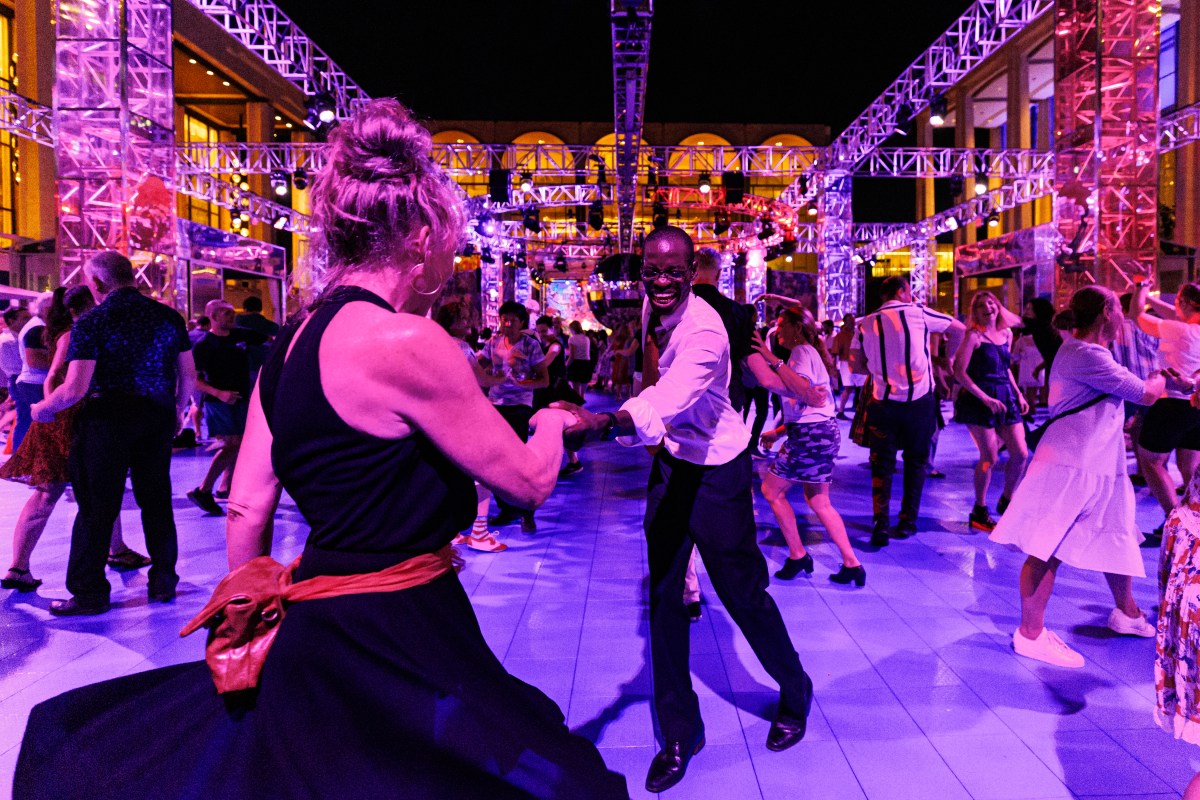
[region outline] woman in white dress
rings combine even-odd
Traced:
[[[1144,381],[1115,362],[1108,348],[1124,320],[1117,297],[1107,289],[1092,285],[1074,293],[1068,310],[1060,314],[1055,327],[1071,329],[1051,367],[1049,400],[1051,417],[1077,408],[1098,397],[1103,398],[1088,407],[1053,422],[1047,430],[1009,507],[989,538],[1023,551],[1028,556],[1020,574],[1021,622],[1012,639],[1017,654],[1064,667],[1081,667],[1085,660],[1044,625],[1045,610],[1053,588],[1056,571],[1061,563],[1104,573],[1116,604],[1107,625],[1119,634],[1153,637],[1155,632],[1132,597],[1132,577],[1145,577],[1134,516],[1135,500],[1126,471],[1123,438],[1123,401],[1149,405],[1164,393],[1165,378],[1157,372]]]

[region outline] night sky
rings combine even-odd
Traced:
[[[613,119],[609,3],[541,0],[430,0],[398,3],[394,0],[277,0],[278,4],[319,46],[372,96],[397,96],[422,116],[435,119],[552,120],[604,121]],[[763,122],[827,124],[835,135],[853,120],[969,6],[968,0],[942,0],[927,3],[837,2],[815,3],[800,0],[658,0],[653,17],[646,122]],[[886,191],[855,192],[856,216],[866,222],[909,218],[912,193],[911,182],[890,181]]]

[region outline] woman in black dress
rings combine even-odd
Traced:
[[[75,690],[34,708],[16,767],[14,798],[431,798],[627,798],[624,778],[607,770],[592,743],[570,734],[556,705],[540,692],[508,675],[484,641],[469,601],[453,570],[422,585],[398,591],[342,595],[292,604],[274,642],[255,690],[218,696],[204,662],[155,670]],[[523,444],[484,397],[453,339],[425,316],[449,275],[462,220],[457,189],[430,158],[430,136],[398,101],[375,100],[332,133],[324,166],[313,187],[314,219],[328,253],[327,289],[309,316],[278,339],[254,393],[230,501],[228,553],[231,569],[270,551],[270,525],[281,489],[287,490],[312,528],[295,579],[372,573],[442,549],[471,521],[475,499],[472,478],[525,507],[541,504],[551,491],[562,454],[561,430],[574,416],[552,408],[538,413],[530,442]]]
[[[993,468],[999,456],[1001,443],[1007,448],[1008,456],[1004,489],[997,506],[998,512],[1002,514],[1024,473],[1027,451],[1022,417],[1029,408],[1011,372],[1012,325],[1020,321],[1015,314],[1008,312],[991,292],[981,290],[972,297],[969,329],[954,359],[954,374],[961,387],[955,406],[955,421],[966,424],[979,450],[974,479],[975,503],[968,519],[970,528],[990,532],[996,525],[988,510],[986,496]]]

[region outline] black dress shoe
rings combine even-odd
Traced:
[[[161,589],[155,590],[153,589],[148,591],[148,598],[149,602],[169,603],[176,599],[176,591],[173,587],[172,589]]]
[[[489,528],[502,527],[509,525],[522,520],[523,516],[520,512],[502,511],[497,515],[488,519]]]
[[[646,790],[653,793],[660,793],[676,785],[684,776],[691,757],[702,749],[705,743],[702,731],[697,737],[688,742],[668,741],[663,748],[653,759],[646,779]]]
[[[695,601],[686,605],[689,616],[691,622],[699,622],[702,618],[702,609],[700,601]]]
[[[887,546],[889,542],[891,532],[889,524],[884,520],[877,520],[874,524],[870,540],[870,544],[875,547],[880,548]]]
[[[49,611],[52,615],[62,617],[96,615],[104,613],[111,609],[108,601],[96,604],[86,604],[78,602],[74,597],[66,600],[55,600],[50,603]]]
[[[782,568],[775,573],[775,576],[784,580],[791,580],[801,573],[811,574],[814,569],[814,563],[811,554],[806,554],[802,557],[796,560],[788,556]]]
[[[895,539],[906,539],[916,535],[917,531],[916,524],[910,521],[901,520],[892,532],[891,537]]]
[[[796,712],[785,706],[781,699],[778,710],[769,730],[766,743],[768,749],[776,752],[785,750],[802,740],[806,732],[807,726],[807,718],[812,705],[813,688],[811,678],[804,674],[806,687],[802,704],[804,711],[800,713]]]
[[[866,576],[865,568],[861,565],[853,567],[848,567],[843,564],[840,570],[836,573],[830,575],[829,580],[835,583],[847,585],[853,582],[859,587],[865,586]]]

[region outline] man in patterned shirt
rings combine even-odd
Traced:
[[[70,599],[53,601],[49,611],[56,616],[92,615],[108,611],[110,589],[105,570],[111,530],[121,508],[126,474],[131,476],[134,495],[141,510],[147,548],[153,561],[149,574],[149,600],[168,603],[175,598],[177,547],[170,473],[171,443],[194,388],[195,370],[185,324],[179,313],[137,291],[132,264],[121,254],[108,250],[89,259],[83,273],[99,305],[75,323],[67,355],[68,369],[64,383],[33,409],[34,420],[45,422],[87,397],[88,402],[79,413],[75,444],[69,457],[69,471],[79,509],[73,528],[67,574]]]

